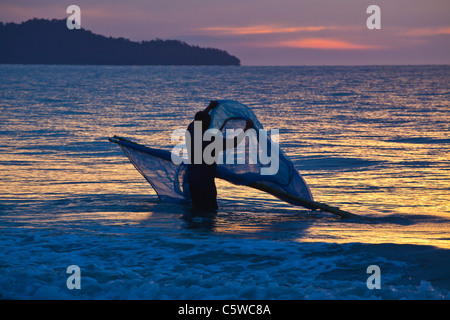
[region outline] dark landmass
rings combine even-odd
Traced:
[[[69,30],[66,25],[66,19],[58,20],[32,19],[20,24],[0,22],[0,64],[64,64],[87,65],[240,65],[240,60],[223,50],[193,46],[177,40],[162,40],[158,39],[149,41],[135,42],[127,39],[107,37],[93,33],[82,28]]]

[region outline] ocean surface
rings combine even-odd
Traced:
[[[0,65],[0,299],[449,299],[450,283],[450,66],[291,67],[53,66],[30,65]],[[173,130],[187,127],[195,112],[206,107],[211,99],[236,100],[250,106],[266,129],[280,129],[280,147],[289,156],[310,187],[315,199],[371,219],[343,219],[324,212],[313,212],[284,203],[263,192],[217,180],[219,211],[216,217],[192,218],[186,205],[160,202],[151,187],[128,160],[119,147],[109,142],[107,137],[119,135],[152,147],[170,150],[175,145],[170,138]],[[67,268],[72,265],[80,266],[81,289],[69,289]],[[380,289],[369,289],[367,283],[372,274],[366,270],[372,265],[379,266]]]

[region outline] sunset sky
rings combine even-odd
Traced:
[[[116,37],[123,37],[138,41],[158,38],[183,40],[190,44],[223,49],[240,58],[243,65],[361,65],[384,64],[450,64],[450,0],[338,0],[147,0],[95,0],[58,1],[54,0],[2,0],[0,4],[0,22],[20,22],[33,18],[67,18],[66,8],[73,3],[81,7],[81,26],[95,33]],[[381,30],[368,30],[366,20],[371,15],[366,13],[367,6],[377,4],[381,9]]]

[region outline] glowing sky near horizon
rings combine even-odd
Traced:
[[[95,33],[116,37],[123,37],[138,41],[156,39],[178,39],[194,45],[220,48],[240,58],[243,65],[311,65],[412,64],[450,64],[450,0],[376,0],[372,1],[352,0],[269,0],[184,0],[126,0],[99,0],[95,1],[77,0],[66,2],[51,0],[2,0],[0,7],[0,22],[20,22],[33,18],[67,18],[66,7],[74,3],[81,8],[81,26]],[[371,3],[381,7],[381,30],[369,30],[366,26],[367,15],[366,10]]]

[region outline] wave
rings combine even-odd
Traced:
[[[151,232],[146,228],[129,228],[111,228],[108,233],[59,233],[51,230],[15,229],[3,229],[0,238],[2,248],[0,259],[5,262],[1,264],[0,295],[2,299],[262,299],[448,299],[450,286],[448,270],[441,267],[450,264],[450,250],[424,246],[383,244],[377,245],[354,243],[349,244],[301,243],[266,240],[238,239],[231,237],[211,237],[196,230],[187,230],[189,237],[177,237]],[[65,285],[67,266],[77,264],[81,270],[81,290],[68,290]],[[366,283],[368,278],[367,269],[368,265],[378,265],[381,271],[381,290],[368,290]]]

